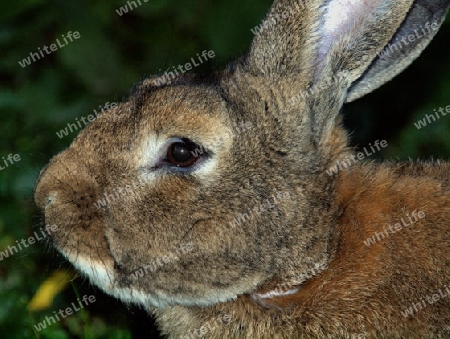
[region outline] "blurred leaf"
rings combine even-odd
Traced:
[[[53,300],[58,293],[66,287],[69,283],[70,276],[66,270],[57,270],[40,286],[35,295],[28,305],[28,309],[31,311],[38,311],[46,309],[52,304]]]

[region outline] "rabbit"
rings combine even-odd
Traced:
[[[316,338],[444,337],[450,333],[450,164],[439,161],[430,162],[380,163],[353,160],[348,166],[332,167],[358,156],[350,146],[339,114],[343,104],[370,93],[406,68],[421,52],[436,34],[449,8],[450,0],[325,0],[310,1],[276,0],[256,33],[247,53],[209,76],[185,72],[160,85],[154,75],[138,83],[122,103],[101,113],[85,127],[66,150],[55,156],[41,172],[36,182],[35,201],[44,214],[46,223],[60,226],[51,236],[52,244],[73,266],[109,295],[140,306],[156,317],[161,333],[169,338]],[[244,131],[235,126],[249,126]]]

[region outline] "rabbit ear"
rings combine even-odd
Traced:
[[[391,40],[377,56],[364,75],[353,84],[349,91],[347,98],[347,102],[357,99],[374,90],[390,80],[402,71],[416,59],[433,38],[438,31],[441,25],[444,20],[450,4],[450,0],[430,1],[421,0],[423,1],[415,1],[411,9],[406,18]]]
[[[342,71],[348,71],[344,99],[351,84],[356,82],[348,93],[350,100],[367,93],[390,79],[408,65],[430,41],[437,29],[421,39],[402,47],[400,51],[387,58],[377,56],[385,50],[389,50],[388,43],[398,38],[406,37],[431,19],[430,28],[434,20],[440,25],[448,8],[450,0],[400,0],[301,0],[279,0],[274,3],[262,24],[253,31],[256,35],[246,59],[249,72],[255,76],[264,76],[267,85],[276,85],[276,81],[284,78],[295,87],[295,79],[305,80],[311,86]]]

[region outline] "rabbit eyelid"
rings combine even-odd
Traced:
[[[212,142],[199,142],[197,138],[193,138],[183,135],[167,137],[158,136],[154,134],[147,138],[139,147],[138,152],[137,162],[138,167],[146,178],[144,179],[155,179],[165,174],[192,175],[197,175],[203,178],[213,173],[216,167],[218,159],[217,155],[224,143],[215,143],[216,139],[212,139]],[[184,143],[191,144],[189,151],[195,159],[192,165],[184,167],[171,163],[167,156],[171,146],[177,143]]]

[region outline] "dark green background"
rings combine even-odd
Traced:
[[[20,162],[0,172],[0,251],[31,235],[33,229],[41,226],[42,218],[32,201],[33,186],[39,171],[51,157],[69,145],[76,132],[59,140],[56,132],[107,102],[119,102],[137,81],[150,74],[161,73],[172,66],[188,62],[191,57],[204,50],[215,50],[216,57],[195,70],[201,72],[220,68],[247,49],[252,37],[251,29],[260,22],[272,0],[257,1],[219,0],[212,1],[198,0],[182,1],[152,0],[121,17],[115,11],[126,1],[61,1],[22,0],[2,3],[0,14],[0,157],[18,153],[23,158]],[[351,132],[353,145],[362,147],[378,139],[386,139],[389,145],[379,157],[397,160],[412,158],[448,158],[450,154],[450,115],[418,131],[412,124],[437,107],[450,105],[450,26],[447,22],[431,45],[416,63],[394,80],[370,95],[344,107],[345,122]],[[17,254],[0,262],[0,338],[34,338],[33,325],[75,300],[74,288],[70,287],[57,296],[49,310],[29,313],[26,306],[42,282],[58,267],[69,267],[61,257],[41,243],[33,245]],[[149,338],[154,331],[152,321],[144,312],[133,307],[126,308],[119,302],[102,294],[84,279],[78,277],[73,282],[80,294],[95,294],[98,301],[89,307],[85,319],[80,312],[39,333],[40,338]],[[24,68],[17,63],[39,47],[53,43],[69,31],[79,31],[82,37]]]

